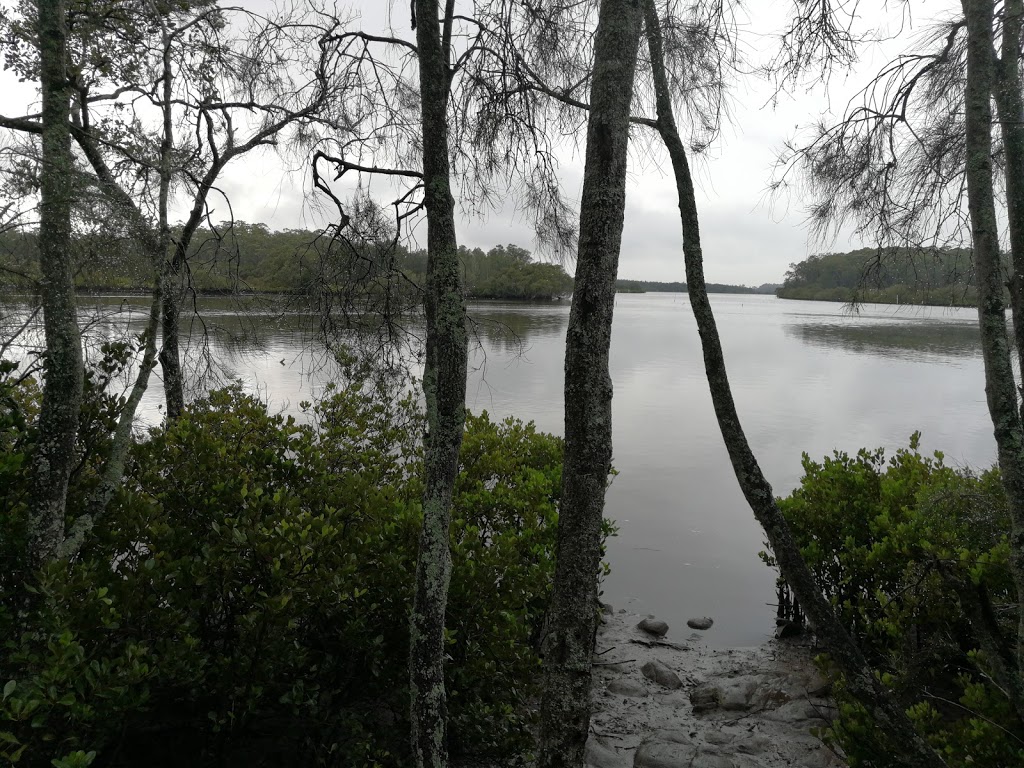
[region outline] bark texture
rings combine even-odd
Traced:
[[[38,0],[38,14],[41,66],[42,116],[42,145],[40,247],[41,286],[46,350],[43,397],[39,420],[39,440],[33,459],[32,507],[29,528],[30,561],[37,567],[55,558],[64,538],[66,499],[69,479],[76,460],[75,450],[83,387],[83,360],[76,308],[71,251],[71,208],[74,196],[69,121],[71,92],[66,63],[66,3],[62,0]]]
[[[979,323],[981,334],[988,407],[993,424],[1002,481],[1008,497],[1011,515],[1010,564],[1018,596],[1024,596],[1024,438],[1011,359],[1011,348],[1007,336],[1000,263],[1000,250],[993,187],[991,94],[995,91],[995,58],[993,54],[994,0],[964,0],[963,5],[968,34],[967,77],[965,90],[966,176],[974,262],[977,278]],[[1008,178],[1007,200],[1015,198],[1008,211],[1019,238],[1021,223],[1021,179],[1016,179],[1011,188]],[[1024,610],[1020,610],[1015,655],[1017,678],[1024,669]],[[1020,152],[1018,126],[1010,126],[1011,145],[1007,147],[1008,176],[1015,152]],[[1020,94],[1009,98],[1000,87],[998,100],[1005,105],[1020,105]],[[1019,37],[1019,18],[1015,21],[1007,19]],[[1020,4],[1011,2],[1006,10],[1020,12]],[[1015,324],[1023,320],[1015,317]]]
[[[173,171],[172,153],[174,146],[173,119],[173,81],[172,48],[166,19],[160,18],[162,37],[162,131],[160,151],[159,222],[158,245],[160,256],[156,290],[162,300],[162,345],[159,357],[164,380],[166,412],[167,421],[173,421],[180,417],[184,408],[184,383],[179,350],[181,287],[181,266],[183,262],[177,251],[171,259],[167,256],[171,242],[168,215],[170,188]]]
[[[410,625],[410,667],[412,746],[417,767],[441,768],[448,765],[446,696],[444,676],[444,627],[451,568],[449,537],[452,498],[464,428],[468,344],[461,272],[458,258],[448,144],[447,108],[451,75],[446,50],[441,40],[437,0],[415,0],[422,120],[424,201],[427,215],[428,260],[425,297],[426,333],[426,356],[423,380],[427,418],[423,523],[416,572],[416,589]],[[454,13],[450,0],[446,3],[445,21]]]
[[[1003,13],[1001,49],[993,91],[1003,141],[1008,228],[1013,269],[1013,274],[1009,282],[1013,323],[1018,359],[1024,362],[1024,97],[1020,73],[1020,52],[1022,22],[1024,18],[1024,0],[1006,0]]]
[[[705,285],[698,213],[693,182],[684,145],[675,123],[665,65],[661,31],[654,0],[644,0],[647,34],[656,97],[658,129],[669,153],[676,181],[683,238],[683,249],[688,292],[701,340],[707,377],[717,419],[739,485],[756,518],[764,530],[780,569],[833,659],[844,672],[849,690],[872,713],[877,727],[886,734],[899,764],[910,767],[935,767],[944,765],[943,761],[916,732],[909,718],[889,691],[878,682],[857,645],[845,630],[821,592],[804,560],[745,436],[732,395],[719,336]]]
[[[544,650],[544,684],[539,765],[543,768],[581,767],[590,719],[591,663],[598,611],[597,594],[604,502],[612,452],[612,384],[609,371],[609,354],[617,272],[624,216],[629,120],[642,17],[639,0],[602,0],[596,35],[575,283],[566,341],[565,378],[565,450],[558,530],[556,571]]]

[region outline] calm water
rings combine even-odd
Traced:
[[[608,494],[607,513],[621,529],[607,550],[612,573],[604,585],[605,599],[615,606],[658,615],[673,627],[670,637],[687,638],[686,617],[712,615],[716,625],[704,636],[709,644],[737,646],[758,644],[773,628],[774,575],[756,557],[764,539],[737,487],[712,411],[695,323],[685,294],[618,295],[612,345],[614,393],[614,463],[619,472]],[[776,493],[786,494],[799,482],[801,452],[819,458],[835,449],[853,452],[862,447],[901,448],[915,430],[923,431],[923,448],[944,450],[948,462],[982,467],[995,461],[995,449],[985,405],[982,367],[974,311],[865,305],[857,315],[836,304],[779,300],[761,296],[715,295],[713,299],[738,408],[749,438]],[[569,303],[537,305],[491,303],[472,306],[477,339],[468,391],[469,408],[534,420],[542,430],[562,432],[563,346]],[[222,375],[239,377],[247,388],[263,393],[276,408],[289,409],[322,388],[324,375],[314,373],[323,355],[307,343],[308,329],[301,317],[282,322],[268,314],[244,323],[229,310],[214,308],[204,316],[209,326],[231,331],[233,343],[213,342],[210,356],[222,364]],[[144,403],[146,420],[158,421],[161,394],[154,388]]]

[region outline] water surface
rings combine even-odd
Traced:
[[[607,549],[612,572],[604,585],[604,598],[615,606],[658,615],[673,627],[671,637],[686,639],[686,617],[712,615],[716,624],[705,636],[707,643],[734,646],[758,644],[773,628],[774,575],[756,557],[764,539],[738,489],[713,415],[695,323],[685,294],[619,294],[616,301],[611,360],[614,389],[614,464],[619,473],[608,492],[607,513],[621,529]],[[799,481],[801,452],[819,458],[835,449],[853,452],[862,447],[902,448],[915,430],[923,431],[922,448],[943,450],[949,462],[983,467],[994,462],[995,448],[986,408],[976,319],[973,310],[865,305],[854,315],[838,304],[779,300],[774,297],[720,294],[712,297],[738,409],[753,448],[777,494],[787,494]],[[569,303],[536,305],[493,302],[471,306],[475,342],[468,391],[469,408],[534,420],[543,430],[562,433],[564,339]],[[247,388],[264,394],[276,408],[290,410],[319,391],[329,377],[320,366],[325,354],[308,340],[317,321],[301,314],[281,319],[269,309],[244,318],[223,302],[209,301],[192,331],[215,330],[207,356],[218,363],[222,377],[239,377]],[[144,419],[160,420],[159,381],[144,401]],[[108,319],[97,321],[96,330],[120,328],[131,301]],[[138,305],[131,310],[141,327],[144,310]]]

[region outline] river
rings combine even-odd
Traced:
[[[694,319],[685,294],[618,294],[610,355],[614,388],[614,464],[619,473],[608,492],[606,514],[617,522],[619,533],[607,546],[611,574],[603,584],[604,598],[614,606],[656,615],[671,624],[670,638],[687,639],[686,617],[711,615],[716,622],[703,641],[714,646],[755,646],[774,629],[774,574],[757,559],[764,539],[737,487],[712,411]],[[818,459],[836,449],[853,452],[862,447],[884,447],[890,454],[921,429],[923,450],[942,449],[948,463],[983,467],[995,461],[995,448],[986,408],[976,316],[974,310],[866,305],[854,314],[839,304],[780,300],[770,296],[712,295],[737,406],[750,442],[777,494],[785,495],[800,482],[802,451]],[[540,429],[562,433],[564,339],[569,303],[529,304],[490,302],[471,305],[475,334],[467,401],[471,410],[535,421]],[[204,312],[206,326],[232,329],[233,342],[211,341],[210,357],[222,365],[223,376],[239,378],[247,389],[262,393],[276,409],[290,410],[323,387],[322,352],[309,341],[309,323],[299,318],[282,321],[269,312],[242,320],[222,303],[209,301]],[[143,418],[152,423],[159,419],[159,381],[143,402]],[[117,327],[125,317],[123,312],[100,323]],[[137,305],[130,311],[141,327],[145,309]]]

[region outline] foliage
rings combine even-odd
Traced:
[[[256,292],[307,294],[316,290],[318,281],[332,283],[356,280],[369,281],[378,279],[380,272],[389,268],[405,274],[414,283],[422,285],[426,274],[426,251],[410,251],[398,243],[385,255],[363,242],[355,242],[359,257],[353,261],[349,246],[316,232],[298,229],[272,231],[264,225],[243,222],[223,223],[215,230],[200,228],[194,237],[189,259],[195,289],[205,293]],[[532,261],[529,251],[512,244],[489,249],[459,247],[467,294],[470,298],[544,300],[571,293],[573,280],[560,265]],[[82,290],[150,290],[152,271],[147,253],[132,250],[128,242],[96,234],[80,235],[76,241],[76,285]],[[38,279],[38,261],[35,231],[14,231],[0,234],[0,267]]]
[[[904,248],[864,248],[846,253],[815,254],[800,262],[791,264],[777,293],[780,298],[831,301],[942,305],[947,306],[973,306],[976,302],[973,268],[969,252],[962,249],[935,249],[914,251]]]
[[[687,293],[687,286],[685,282],[666,282],[631,280],[618,279],[616,283],[616,291],[622,293],[668,292],[681,293]],[[711,283],[706,283],[708,293],[726,293],[749,294],[766,292],[757,288],[740,285]]]
[[[0,595],[8,594],[22,574],[27,550],[27,476],[28,461],[31,451],[31,436],[29,425],[38,414],[39,394],[33,380],[18,383],[18,365],[6,360],[0,360],[0,529],[5,533],[0,539]],[[0,626],[7,618],[4,612],[8,606],[0,601]]]
[[[883,450],[861,450],[854,456],[839,452],[819,463],[804,455],[802,485],[779,504],[821,589],[860,644],[883,683],[894,690],[923,734],[938,748],[950,766],[1007,766],[1024,760],[1024,728],[992,677],[969,618],[974,606],[962,601],[989,601],[1008,638],[1014,635],[1016,619],[1013,585],[1008,566],[1009,512],[996,468],[978,475],[946,466],[941,452],[927,457],[918,452],[919,434],[913,435],[909,449],[901,449],[887,462]],[[851,766],[887,766],[891,754],[869,714],[847,694],[840,676],[836,691],[840,709],[827,737],[847,753]]]
[[[74,562],[44,572],[30,612],[18,611],[13,591],[3,593],[0,629],[6,647],[0,667],[0,754],[20,766],[87,765],[95,759],[105,765],[401,765],[406,763],[408,620],[419,529],[422,417],[411,397],[386,398],[369,386],[332,390],[297,419],[268,413],[264,404],[235,387],[212,393],[171,426],[155,431],[133,451],[124,486]],[[539,662],[536,649],[552,577],[562,442],[512,418],[497,424],[484,414],[468,419],[456,492],[452,536],[454,566],[448,623],[451,734],[455,753],[498,763],[524,754]],[[87,483],[73,487],[70,514],[81,511]],[[16,527],[12,517],[0,515],[2,542]],[[0,440],[21,440],[18,425],[0,432]],[[88,412],[106,418],[101,407]]]

